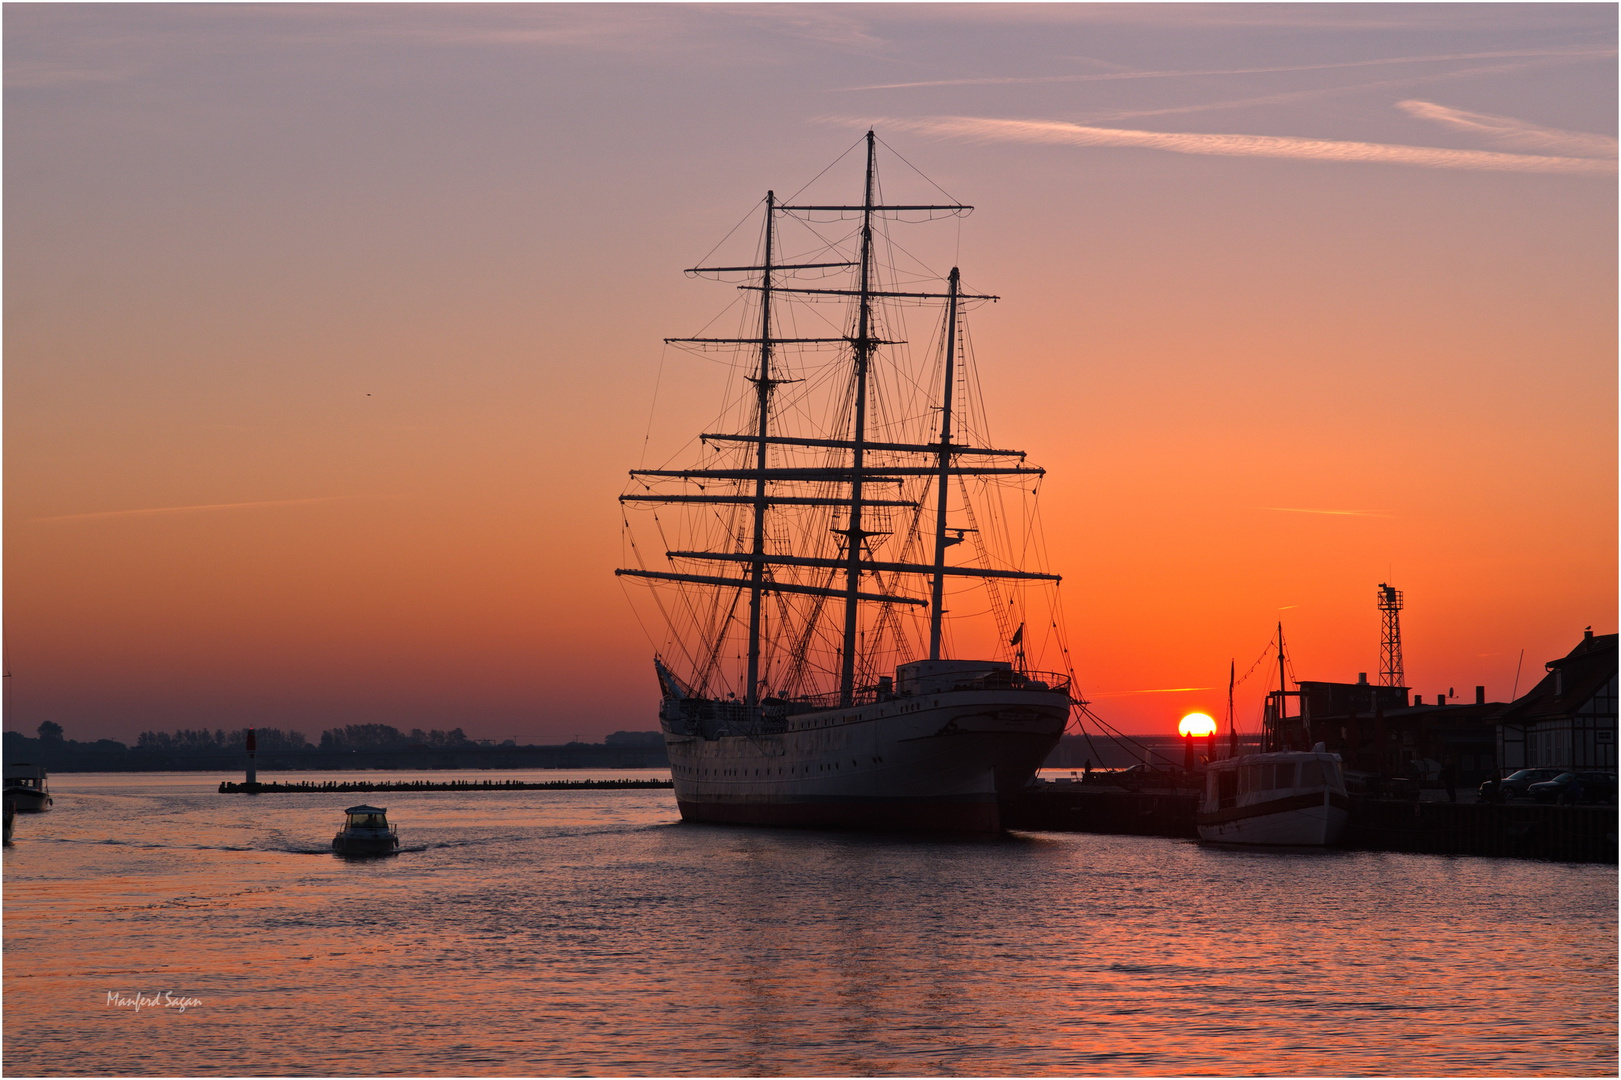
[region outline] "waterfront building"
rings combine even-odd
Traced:
[[[1429,701],[1405,687],[1369,684],[1365,674],[1355,683],[1301,681],[1286,696],[1299,699],[1298,715],[1282,719],[1278,732],[1288,745],[1303,747],[1319,742],[1340,755],[1350,770],[1436,782],[1450,774],[1456,785],[1468,787],[1522,767],[1615,769],[1617,765],[1617,635],[1594,635],[1591,629],[1567,656],[1548,662],[1546,676],[1524,695],[1510,703],[1488,701],[1485,687],[1476,685],[1473,702],[1459,702],[1452,692],[1438,693]]]
[[[1497,757],[1501,770],[1529,767],[1616,769],[1618,635],[1594,635],[1590,627],[1581,642],[1565,657],[1546,663],[1546,676],[1525,695],[1506,707],[1497,722]]]
[[[1328,750],[1341,754],[1347,768],[1357,771],[1429,781],[1440,780],[1450,766],[1456,783],[1471,786],[1497,774],[1496,720],[1507,704],[1487,701],[1485,687],[1476,686],[1473,703],[1454,704],[1448,694],[1439,694],[1428,704],[1419,693],[1409,698],[1409,688],[1368,685],[1364,679],[1356,683],[1300,682],[1301,712],[1299,742],[1308,745],[1323,741]]]
[[[1377,709],[1394,710],[1408,707],[1408,687],[1370,684],[1366,673],[1360,673],[1357,683],[1344,683],[1320,681],[1301,681],[1297,683],[1301,702],[1301,714],[1309,720],[1314,717],[1323,718],[1356,715],[1371,716]]]

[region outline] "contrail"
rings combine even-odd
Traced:
[[[312,498],[225,503],[92,512],[30,519],[30,523],[47,523],[138,516],[184,513],[219,510],[316,504],[348,499],[352,496],[329,496]]]
[[[1211,690],[1215,687],[1202,686],[1198,687],[1164,688],[1117,691],[1092,694],[1091,697],[1097,698],[1143,694],[1173,693],[1203,691]]]
[[[835,88],[833,92],[849,92],[957,86],[1012,85],[1029,85],[1170,78],[1306,72],[1403,64],[1515,58],[1583,58],[1614,55],[1614,49],[1581,49],[1577,50],[1517,50],[1376,59],[1307,65],[1222,69],[1137,71],[1069,74],[1045,76],[994,76],[920,81]]]
[[[917,119],[884,119],[881,124],[929,135],[985,142],[1016,142],[1059,145],[1135,147],[1188,154],[1316,160],[1337,162],[1401,164],[1427,168],[1570,174],[1613,174],[1618,170],[1614,160],[1548,156],[1280,136],[1162,132],[1083,126],[1066,122],[966,117],[940,117]]]
[[[1268,507],[1259,508],[1267,511],[1336,516],[1359,516],[1390,517],[1388,513],[1360,511],[1298,508]]]
[[[1517,119],[1469,112],[1421,100],[1405,100],[1397,103],[1397,107],[1418,118],[1434,121],[1455,128],[1486,136],[1494,144],[1515,149],[1549,151],[1595,157],[1615,157],[1618,149],[1617,139],[1606,135],[1571,131],[1545,127]]]

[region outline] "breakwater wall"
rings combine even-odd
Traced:
[[[505,780],[459,781],[354,781],[245,783],[221,782],[219,793],[244,794],[299,793],[309,794],[348,793],[422,792],[433,791],[475,792],[527,790],[672,788],[672,781],[663,779],[586,780],[532,781]]]
[[[1454,855],[1475,855],[1585,862],[1617,863],[1619,814],[1615,806],[1566,806],[1525,803],[1451,803],[1353,796],[1342,848]],[[1003,825],[1010,829],[1194,838],[1198,792],[1186,789],[1132,791],[1101,785],[1041,783],[1002,805]]]

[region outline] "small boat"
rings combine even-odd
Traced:
[[[53,801],[48,788],[46,769],[23,761],[4,765],[4,801],[18,812],[42,812],[50,809]]]
[[[1324,751],[1321,743],[1311,751],[1283,751],[1243,755],[1210,763],[1207,768],[1206,787],[1195,819],[1201,840],[1260,845],[1321,846],[1336,844],[1345,830],[1349,806],[1339,755]]]
[[[1326,751],[1324,743],[1316,743],[1310,751],[1289,748],[1289,742],[1300,734],[1288,723],[1287,699],[1299,693],[1286,690],[1283,627],[1277,629],[1279,688],[1267,696],[1261,753],[1237,754],[1237,733],[1232,727],[1232,678],[1230,672],[1228,722],[1233,734],[1233,756],[1207,763],[1205,788],[1194,819],[1200,840],[1228,843],[1285,846],[1328,846],[1340,841],[1349,815],[1349,802],[1340,756]]]
[[[379,855],[396,853],[399,845],[396,829],[386,821],[386,809],[365,805],[347,808],[345,827],[335,835],[332,846],[335,853],[346,855]]]

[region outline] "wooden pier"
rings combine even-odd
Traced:
[[[457,792],[478,792],[580,789],[670,789],[674,783],[667,779],[640,779],[528,781],[503,780],[463,781],[307,781],[287,783],[249,783],[221,782],[219,793],[244,794],[294,793],[301,794],[416,792],[452,791]]]

